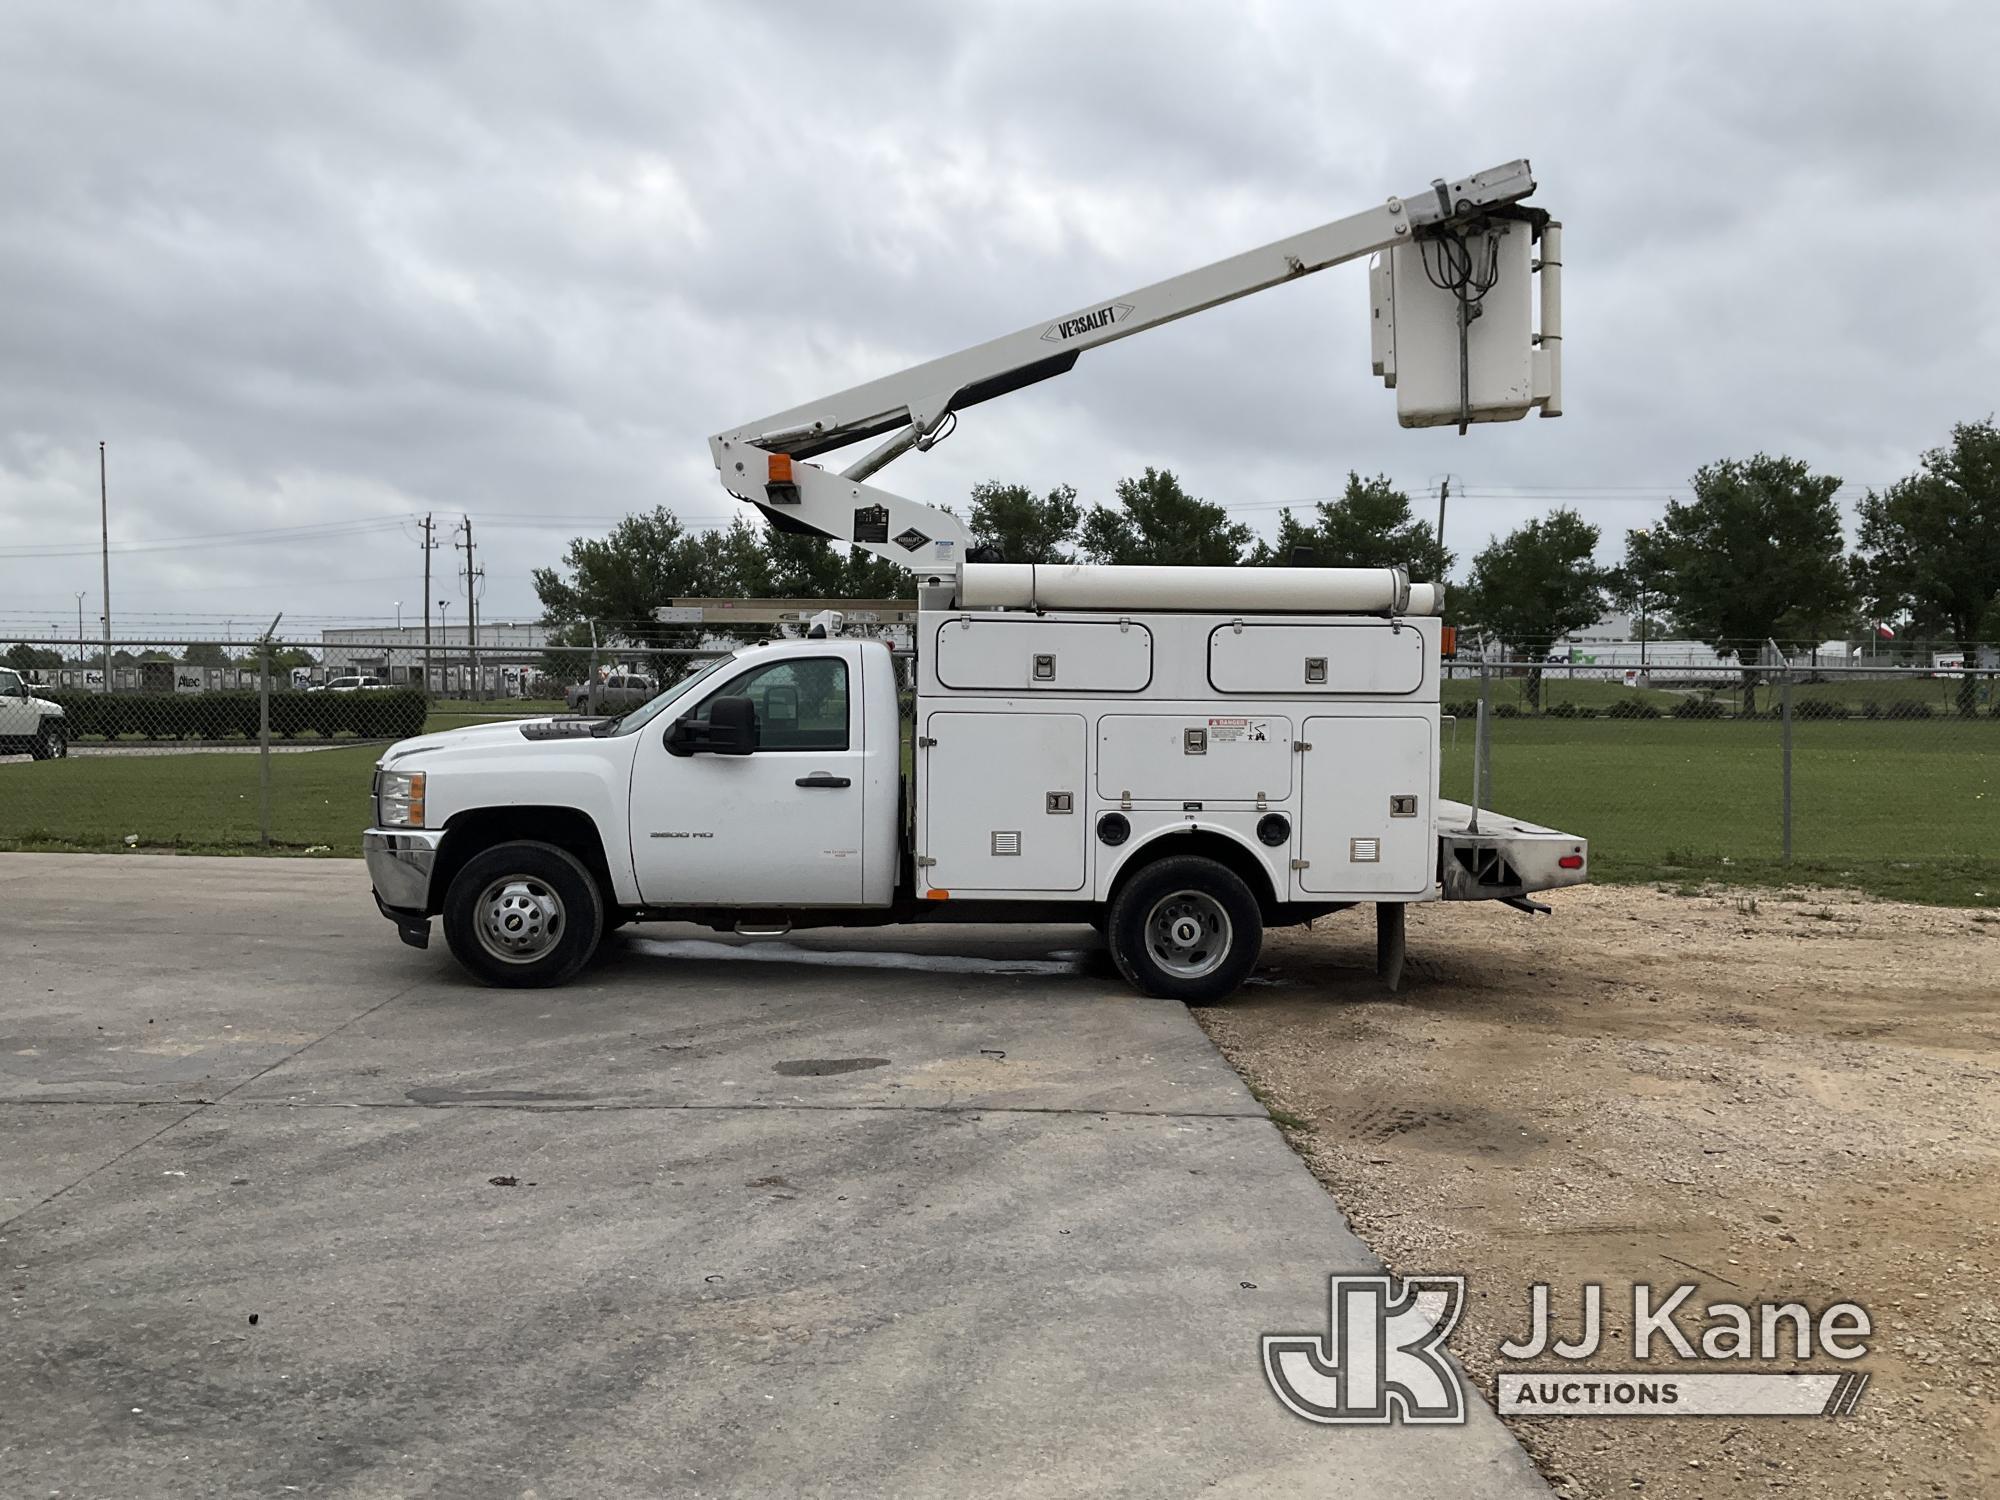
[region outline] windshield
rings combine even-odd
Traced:
[[[735,655],[715,658],[697,672],[632,711],[601,726],[597,732],[602,735],[621,735],[637,731],[657,717],[668,707],[685,696],[692,688],[735,660]]]

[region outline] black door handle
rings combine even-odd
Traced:
[[[816,773],[796,780],[795,785],[804,788],[816,788],[839,789],[851,786],[850,778],[834,776],[827,773]]]

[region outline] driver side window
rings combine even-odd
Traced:
[[[848,675],[846,662],[838,658],[790,659],[757,666],[733,677],[708,695],[690,717],[706,722],[711,702],[724,697],[748,697],[756,711],[756,750],[844,750],[848,748]]]
[[[0,697],[13,696],[19,697],[26,696],[22,678],[11,669],[0,668]]]

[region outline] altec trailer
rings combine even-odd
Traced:
[[[377,824],[364,838],[379,903],[411,942],[424,943],[435,914],[461,962],[495,984],[554,984],[577,972],[611,923],[655,917],[750,931],[897,921],[1088,920],[1100,928],[1126,978],[1146,992],[1200,1001],[1230,993],[1254,964],[1264,928],[1372,902],[1382,971],[1395,982],[1408,903],[1484,897],[1531,908],[1529,893],[1585,879],[1583,840],[1439,799],[1441,588],[1394,569],[1036,566],[978,553],[956,517],[869,484],[884,463],[932,445],[967,407],[1071,369],[1083,350],[1359,256],[1371,255],[1373,357],[1408,426],[1501,420],[1560,411],[1559,227],[1522,203],[1534,182],[1518,161],[1021,330],[1009,336],[715,436],[711,447],[725,485],[781,527],[823,535],[896,559],[916,574],[914,721],[901,713],[897,665],[883,641],[847,636],[831,611],[805,637],[744,649],[618,720],[556,719],[431,735],[391,747],[376,774]],[[813,460],[870,438],[878,445],[839,471]]]

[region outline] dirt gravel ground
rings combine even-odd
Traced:
[[[1682,1323],[1699,1331],[1708,1301],[1859,1301],[1875,1322],[1867,1357],[1849,1366],[1818,1358],[1811,1369],[1867,1369],[1873,1378],[1856,1413],[1843,1419],[1541,1417],[1509,1422],[1563,1496],[2000,1496],[2000,914],[1882,902],[1838,892],[1680,893],[1608,886],[1556,894],[1554,916],[1533,918],[1491,905],[1413,908],[1404,988],[1391,997],[1372,976],[1373,914],[1363,909],[1268,937],[1263,972],[1278,981],[1196,1014],[1392,1270],[1467,1274],[1470,1305],[1450,1345],[1491,1398],[1499,1341],[1527,1332],[1529,1284],[1550,1281],[1560,1333],[1574,1334],[1581,1282],[1604,1283],[1606,1339],[1596,1367],[1631,1369],[1631,1285],[1700,1283]],[[1682,1369],[1792,1368],[1727,1362]]]

